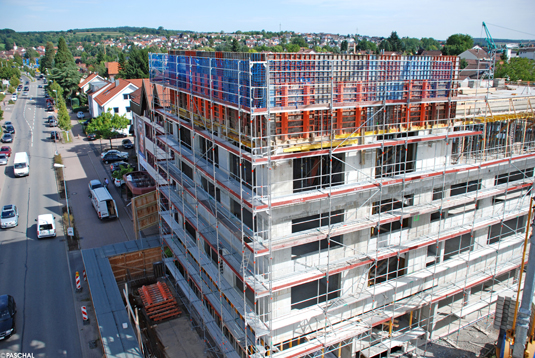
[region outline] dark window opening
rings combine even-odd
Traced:
[[[378,261],[375,266],[370,269],[369,273],[369,277],[368,286],[372,286],[386,281],[392,280],[398,277],[405,275],[406,271],[406,259],[401,256],[399,257],[395,256],[382,260]]]
[[[240,167],[241,169],[241,178],[242,182],[247,188],[252,189],[256,177],[256,173],[253,173],[251,163],[242,158],[240,166],[240,158],[232,153],[228,153],[230,154],[230,167],[231,177],[236,180],[240,182]]]
[[[344,178],[343,171],[344,167],[343,162],[345,158],[344,154],[337,154],[332,156],[332,161],[329,155],[325,155],[313,157],[293,159],[293,188],[294,193],[312,189],[318,189],[330,186],[335,186],[344,184]]]
[[[245,286],[246,288],[246,292],[245,292],[247,300],[248,300],[250,305],[253,306],[254,304],[254,294],[252,290],[247,286]],[[240,279],[236,277],[235,284],[236,282],[236,288],[237,288],[240,295],[242,298],[244,288],[244,284],[243,283]]]
[[[472,238],[470,233],[450,239],[446,240],[444,246],[444,256],[443,261],[448,260],[462,253],[467,252],[472,250],[473,246]]]
[[[413,172],[415,169],[415,156],[417,145],[416,143],[411,143],[406,145],[393,146],[377,149],[376,154],[376,169],[375,176],[376,178],[387,177]],[[392,134],[393,135],[378,136],[378,141],[385,139],[385,140],[401,138],[400,136]]]
[[[180,140],[182,144],[183,145],[188,148],[191,149],[191,131],[185,127],[184,126],[180,126],[179,135]]]
[[[218,146],[213,144],[212,142],[202,137],[199,137],[200,149],[201,157],[205,160],[212,164],[215,164],[216,167],[219,167],[219,163]]]
[[[186,231],[190,234],[193,239],[196,239],[196,232],[194,227],[187,221],[185,221],[185,225]]]
[[[525,232],[525,216],[522,216],[500,223],[490,226],[489,237],[486,243],[492,244],[500,241],[505,238],[516,234]]]
[[[437,188],[433,189],[433,199],[431,200],[439,200],[443,198],[444,198],[444,189],[442,186],[441,188]]]
[[[504,184],[509,182],[521,180],[526,178],[530,178],[533,177],[534,170],[533,168],[529,168],[524,170],[501,174],[495,177],[495,185]]]
[[[193,180],[193,169],[187,164],[185,164],[182,160],[181,163],[181,169],[184,174],[192,180]]]
[[[324,213],[320,215],[314,215],[302,218],[292,220],[292,233],[295,233],[329,225],[329,213]],[[292,255],[297,257],[306,255],[312,253],[318,253],[322,250],[326,250],[330,241],[326,238],[318,242],[313,242],[298,246],[292,247]],[[339,210],[335,211],[332,211],[330,217],[330,223],[331,225],[343,222],[344,218],[344,210]],[[339,235],[330,238],[331,242],[330,243],[331,248],[334,248],[340,245],[343,241],[343,235]]]
[[[454,185],[451,186],[450,197],[457,196],[455,195],[460,195],[479,190],[481,187],[481,180],[479,179],[480,180],[471,181],[458,184]]]
[[[231,204],[231,213],[239,219],[242,220],[243,224],[250,228],[250,229],[254,229],[253,226],[253,216],[251,212],[246,208],[243,208],[243,219],[242,216],[241,205],[234,200],[230,198]],[[255,216],[255,220],[256,222],[256,218]]]
[[[291,288],[291,309],[302,309],[336,298],[340,296],[340,274],[336,274],[329,277],[328,282],[328,290],[327,287],[327,279],[323,278],[319,280],[307,283],[297,286]]]
[[[402,200],[396,198],[388,199],[373,203],[372,214],[384,213],[389,212],[393,214],[397,211],[397,212],[401,213],[402,209],[413,205],[414,201],[414,195],[408,195],[404,196]],[[378,228],[372,228],[372,235],[377,235],[381,233],[396,231],[401,229],[410,227],[412,219],[408,218],[404,218],[404,219],[380,225]]]

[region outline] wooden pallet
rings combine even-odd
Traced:
[[[159,282],[152,285],[142,286],[138,291],[143,302],[144,307],[148,317],[154,321],[158,321],[172,317],[179,316],[182,312],[167,285],[163,282]]]

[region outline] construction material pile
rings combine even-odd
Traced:
[[[158,282],[155,284],[143,286],[137,290],[138,291],[143,302],[144,307],[147,314],[148,318],[154,321],[160,321],[168,318],[177,317],[182,313],[175,299],[166,284],[162,282]]]

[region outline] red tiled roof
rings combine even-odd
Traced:
[[[80,89],[81,88],[85,86],[85,85],[94,79],[97,75],[96,73],[93,73],[91,74],[82,82],[78,85]]]
[[[124,89],[131,84],[128,80],[120,79],[106,86],[103,91],[98,94],[94,99],[100,106],[102,106],[109,101],[118,94]]]
[[[136,86],[136,87],[141,88],[143,80],[144,79],[129,79],[125,80],[131,83]]]
[[[117,75],[119,72],[119,63],[117,62],[107,62],[106,65],[106,67],[108,71],[108,75]]]
[[[139,105],[141,104],[141,94],[142,90],[143,89],[139,88],[138,89],[130,94],[131,101]]]

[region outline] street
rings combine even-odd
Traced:
[[[14,297],[17,305],[16,324],[16,333],[7,340],[0,341],[0,353],[10,352],[17,353],[33,353],[34,357],[82,357],[75,315],[80,313],[74,308],[65,241],[61,224],[61,203],[57,191],[52,162],[55,146],[49,139],[52,128],[45,127],[44,121],[48,115],[44,108],[44,90],[37,87],[41,80],[29,83],[30,89],[28,96],[20,96],[9,119],[17,130],[12,144],[13,154],[4,168],[3,184],[0,188],[0,205],[13,204],[19,206],[19,227],[2,230],[0,236],[0,294],[9,294]],[[56,220],[57,237],[37,240],[35,221],[38,215],[52,213]],[[27,152],[30,158],[30,176],[16,179],[13,174],[13,158],[15,152]],[[29,80],[23,76],[24,81]]]

